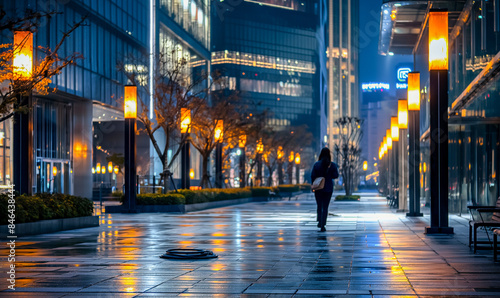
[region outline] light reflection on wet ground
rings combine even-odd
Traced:
[[[345,295],[448,296],[452,295],[491,296],[500,295],[500,265],[493,263],[491,251],[472,254],[467,245],[467,219],[451,215],[450,222],[457,234],[451,236],[425,236],[423,232],[429,218],[407,218],[388,209],[385,199],[368,195],[359,202],[337,202],[332,205],[326,233],[318,232],[315,219],[315,201],[311,195],[304,195],[296,200],[251,203],[184,214],[101,214],[100,227],[19,238],[17,250],[17,296],[73,297],[100,296],[211,296],[218,294],[237,297],[243,294],[262,296],[308,296]],[[169,248],[200,248],[214,251],[220,258],[207,260],[167,260],[158,258]],[[1,278],[0,285],[2,290],[7,288],[6,278]]]

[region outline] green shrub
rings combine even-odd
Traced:
[[[169,193],[165,194],[138,194],[136,198],[136,204],[141,205],[172,205],[185,204],[186,200],[184,195],[176,193]]]
[[[280,192],[296,192],[300,191],[300,186],[298,185],[279,185],[278,188]]]
[[[37,194],[33,196],[23,195],[19,195],[15,196],[15,203],[16,207],[15,212],[16,218],[16,223],[22,223],[43,220],[89,216],[93,214],[93,202],[88,199],[80,197],[63,194]],[[2,209],[0,212],[0,224],[7,224],[8,216],[7,211],[8,199],[9,199],[7,194],[0,194],[0,205]]]
[[[335,201],[358,201],[360,200],[360,196],[358,195],[352,195],[348,196],[344,195],[338,195],[335,197]]]

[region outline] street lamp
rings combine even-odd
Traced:
[[[216,120],[214,133],[214,137],[216,144],[216,153],[215,161],[216,171],[215,184],[217,188],[222,188],[222,155],[223,127],[223,120],[218,119],[220,120]]]
[[[420,72],[410,72],[408,75],[408,88],[407,92],[408,106],[409,153],[409,160],[408,164],[409,168],[409,212],[405,215],[413,217],[420,217],[424,215],[420,211],[420,185],[419,181],[420,173],[419,169],[420,161],[420,91]]]
[[[292,184],[293,174],[293,170],[294,152],[292,151],[290,151],[290,153],[288,157],[288,169],[287,167],[288,183],[291,184]]]
[[[392,145],[391,152],[388,158],[390,160],[389,164],[390,170],[390,179],[391,189],[392,195],[398,197],[399,193],[395,191],[397,190],[399,185],[398,174],[399,171],[398,166],[398,158],[400,138],[399,126],[398,117],[396,116],[391,116],[390,136],[393,144]],[[389,138],[387,136],[387,143]],[[399,204],[398,200],[395,201]]]
[[[448,23],[448,12],[441,10],[430,10],[428,19],[429,27],[428,31],[429,39],[429,83],[430,115],[430,164],[431,198],[430,227],[425,228],[427,234],[453,234],[453,228],[449,227],[448,216],[448,102],[448,36],[449,32]]]
[[[181,152],[181,189],[190,189],[190,183],[190,150],[189,135],[191,131],[191,110],[186,108],[181,108],[180,129],[182,142],[181,147],[182,145]]]
[[[246,139],[247,139],[246,135],[242,133],[239,137],[238,142],[239,148],[241,148],[241,152],[239,161],[240,175],[240,187],[242,188],[246,186],[246,181],[245,176],[246,166],[245,168],[246,163],[245,159],[246,159],[245,153]]]
[[[262,182],[262,155],[264,151],[264,146],[261,138],[259,140],[256,146],[256,155],[257,169],[256,182],[257,186],[261,186]]]
[[[278,184],[282,184],[284,183],[283,174],[283,158],[285,154],[285,153],[282,146],[279,146],[277,151],[277,155],[278,173]]]
[[[363,171],[367,171],[368,169],[368,163],[369,162],[365,161],[364,160],[363,164],[362,168],[363,166]]]
[[[13,181],[14,189],[21,194],[32,194],[33,162],[33,126],[31,114],[31,91],[27,96],[22,94],[16,94],[17,100],[14,109],[24,105],[29,108],[28,113],[19,112],[15,112],[13,118]],[[30,79],[32,75],[33,63],[33,34],[28,31],[14,31],[13,46],[13,56],[12,60],[14,83],[25,81]]]
[[[125,198],[124,202],[128,212],[135,212],[136,204],[136,137],[136,128],[137,106],[137,86],[124,86],[124,106],[125,128]]]
[[[296,184],[299,184],[300,182],[300,163],[301,159],[300,157],[300,153],[297,152],[295,156],[296,172]]]
[[[408,117],[408,104],[406,99],[398,99],[398,124],[400,137],[397,152],[398,156],[397,158],[398,162],[396,166],[398,167],[398,211],[402,212],[407,209],[407,153],[407,139]]]

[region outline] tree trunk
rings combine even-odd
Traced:
[[[201,187],[203,188],[207,188],[209,185],[208,166],[208,156],[203,155],[202,158],[202,178],[200,184]]]
[[[165,194],[168,192],[169,188],[170,180],[170,176],[166,174],[169,172],[168,167],[168,162],[167,158],[164,158],[163,163],[163,186],[162,193]]]
[[[283,164],[282,162],[278,162],[278,184],[280,185],[284,184],[283,169]]]
[[[268,168],[269,174],[267,180],[267,185],[268,187],[272,186],[272,176],[273,172],[271,168],[269,166]]]

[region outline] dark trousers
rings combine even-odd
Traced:
[[[320,192],[318,191],[314,193],[317,205],[317,217],[318,225],[321,227],[325,226],[326,224],[328,213],[329,204],[331,200],[332,194],[332,192]]]

